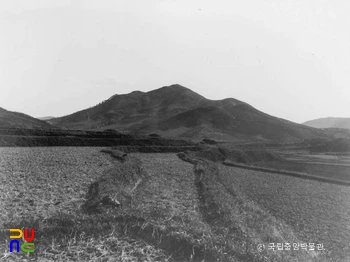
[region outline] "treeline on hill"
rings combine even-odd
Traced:
[[[114,130],[106,130],[101,132],[95,131],[69,130],[56,129],[48,130],[34,129],[0,128],[0,146],[80,146],[110,146],[139,147],[145,147],[145,150],[157,152],[168,152],[173,151],[178,152],[185,149],[192,150],[197,150],[197,145],[188,141],[182,140],[175,140],[162,138],[153,134],[150,136],[138,136],[126,134],[123,134]]]

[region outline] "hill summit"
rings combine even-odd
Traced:
[[[229,98],[221,100],[210,100],[179,84],[175,84],[147,92],[135,91],[128,94],[115,95],[93,107],[79,111],[70,115],[50,120],[50,123],[59,127],[71,129],[99,130],[112,129],[138,134],[156,133],[163,136],[196,139],[210,138],[221,140],[254,140],[292,141],[313,138],[324,135],[323,131],[301,125],[282,119],[274,117],[259,111],[248,104],[233,98]]]

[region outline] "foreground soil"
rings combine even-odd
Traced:
[[[260,206],[268,210],[276,217],[281,219],[291,226],[298,237],[308,243],[322,243],[325,249],[329,251],[329,261],[347,261],[350,256],[350,248],[348,243],[350,243],[350,187],[325,183],[263,172],[235,168],[221,165],[220,168],[222,174],[228,177],[235,187],[244,192],[252,200],[256,202]]]
[[[204,261],[331,261],[324,254],[308,251],[287,252],[257,251],[257,244],[280,243],[296,243],[304,241],[295,234],[290,226],[283,221],[283,217],[277,219],[245,194],[249,189],[240,190],[231,179],[230,169],[222,172],[220,165],[195,155],[167,153],[153,154],[130,153],[122,160],[111,157],[107,148],[42,148],[0,148],[1,216],[0,247],[2,252],[0,259],[9,261]],[[86,197],[93,183],[98,184],[104,195],[110,187],[125,191],[133,198],[129,205],[119,199],[123,206],[119,208],[95,204],[88,213],[81,208],[88,201]],[[28,255],[21,253],[8,253],[10,227],[17,228],[36,228],[35,252]]]
[[[12,148],[0,147],[0,195],[1,221],[14,221],[21,217],[38,217],[47,218],[58,212],[72,212],[78,209],[83,202],[87,187],[93,181],[102,174],[102,171],[109,167],[113,166],[113,160],[99,152],[103,148],[88,148],[58,147],[54,148],[48,147],[43,148],[39,147]]]

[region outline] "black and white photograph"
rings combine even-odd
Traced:
[[[9,262],[87,261],[91,262],[350,262],[350,2],[343,0],[216,0],[0,0],[0,261]]]

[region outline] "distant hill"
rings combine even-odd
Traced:
[[[46,116],[44,117],[38,117],[37,119],[44,121],[47,121],[52,119],[56,117],[50,116]]]
[[[274,117],[259,111],[248,104],[232,98],[220,100],[209,100],[187,88],[180,85],[170,85],[148,92],[135,91],[131,93],[122,95],[115,95],[96,106],[62,117],[51,119],[50,123],[59,127],[74,129],[96,130],[113,129],[120,131],[126,131],[137,134],[157,133],[163,136],[197,139],[209,138],[221,140],[229,140],[233,139],[266,141],[270,140],[289,141],[328,136],[322,131],[282,119]]]
[[[328,117],[326,118],[321,118],[313,120],[308,121],[302,124],[312,127],[319,128],[339,128],[350,129],[350,118],[342,118],[332,117]]]
[[[22,113],[8,111],[2,108],[0,108],[0,128],[16,128],[37,129],[48,129],[53,128],[51,125],[45,122],[38,119]]]

